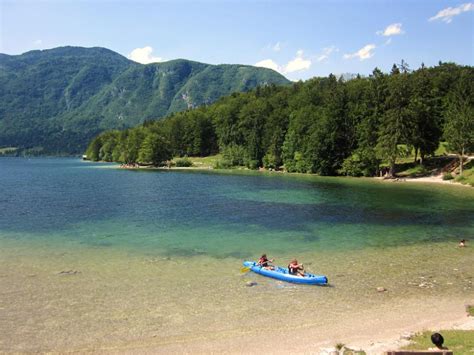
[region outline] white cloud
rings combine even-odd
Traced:
[[[304,54],[303,50],[298,50],[295,57],[291,60],[285,65],[281,66],[271,59],[267,59],[257,62],[254,66],[269,68],[284,74],[307,70],[311,67],[312,63],[310,59],[304,58]]]
[[[279,41],[275,43],[268,43],[264,48],[263,46],[262,51],[267,51],[280,52],[286,45],[286,43],[284,42]]]
[[[323,48],[322,53],[316,57],[316,60],[319,62],[326,60],[327,60],[332,53],[335,52],[339,51],[340,50],[333,45],[332,46]]]
[[[42,45],[42,40],[40,39],[36,40],[35,39],[34,44],[35,46],[39,46]]]
[[[393,23],[386,27],[384,31],[377,31],[376,34],[384,36],[390,36],[403,34],[404,32],[401,27],[402,27],[402,24],[400,23]]]
[[[164,58],[160,57],[156,57],[152,56],[153,48],[150,46],[146,46],[142,48],[137,48],[133,50],[132,51],[127,57],[132,60],[143,64],[147,64],[157,62],[162,62]]]
[[[344,54],[344,59],[349,59],[357,57],[362,61],[371,58],[374,54],[373,50],[376,48],[375,44],[368,44],[356,52],[351,54]]]
[[[430,21],[440,20],[447,23],[451,23],[454,16],[455,16],[459,15],[464,12],[473,11],[474,9],[474,3],[465,3],[453,8],[449,7],[439,11],[436,15],[428,19]]]
[[[283,72],[286,73],[290,73],[298,71],[307,70],[311,67],[311,60],[303,58],[303,54],[304,54],[302,50],[298,50],[295,58],[289,61],[285,67],[283,68]]]
[[[276,71],[280,72],[280,68],[278,64],[272,60],[270,59],[265,59],[267,60],[263,60],[256,63],[255,66],[260,67],[268,68]]]
[[[272,50],[276,52],[279,52],[280,51],[282,46],[280,42],[277,42],[276,44],[272,46]]]

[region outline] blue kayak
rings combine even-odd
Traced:
[[[252,261],[246,261],[242,264],[246,267],[250,268],[250,270],[258,274],[269,277],[288,282],[301,284],[320,285],[327,285],[328,281],[327,277],[323,275],[316,275],[305,272],[305,277],[289,274],[288,269],[276,266],[275,265],[274,270],[266,269],[261,266],[257,265],[257,263]]]

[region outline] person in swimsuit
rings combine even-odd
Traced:
[[[458,245],[460,246],[458,247],[465,247],[466,245],[467,240],[463,239],[461,240],[460,241]]]
[[[304,278],[305,274],[304,271],[304,267],[302,264],[298,264],[297,260],[295,259],[293,259],[288,266],[288,268],[289,274],[294,275],[303,276]]]
[[[268,264],[274,261],[274,259],[268,259],[266,254],[263,254],[260,258],[257,263],[257,265],[263,267],[263,268],[273,270],[274,268],[274,266]]]

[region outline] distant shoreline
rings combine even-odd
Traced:
[[[215,169],[211,166],[176,167],[165,167],[151,166],[137,165],[135,166],[119,166],[118,169],[135,170],[148,170],[171,171],[209,171],[242,172],[250,172],[274,174],[295,175],[302,176],[300,175],[309,176],[322,177],[321,175],[311,174],[294,173],[282,171],[262,169],[256,170],[246,169]],[[457,182],[453,180],[444,180],[441,174],[437,175],[418,177],[397,177],[389,179],[382,177],[362,177],[362,179],[375,180],[390,183],[402,183],[406,182],[410,183],[437,184],[448,186],[460,186],[472,188],[470,185]],[[329,176],[336,178],[347,178],[347,176]]]

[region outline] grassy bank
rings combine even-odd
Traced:
[[[469,185],[474,187],[474,165],[473,167],[474,163],[472,160],[470,164],[472,167],[465,169],[462,176],[459,176],[455,178],[455,181],[464,184]]]
[[[189,167],[197,168],[210,169],[214,168],[219,160],[220,159],[222,158],[220,154],[211,156],[203,157],[174,157],[171,163],[175,165],[173,166],[179,166],[181,161],[185,160],[189,161],[191,164]]]
[[[409,155],[403,158],[397,159],[396,170],[396,176],[402,178],[414,178],[425,177],[433,175],[439,175],[445,167],[457,163],[458,157],[451,155],[447,155],[447,148],[446,143],[441,143],[434,157],[425,158],[423,165],[415,161],[413,152]],[[171,162],[171,168],[207,169],[234,170],[249,170],[244,166],[223,167],[223,157],[221,153],[213,156],[201,157],[174,157]],[[453,180],[456,182],[467,185],[474,186],[474,161],[465,163],[463,176],[458,176],[454,173],[444,173],[443,180]],[[384,166],[383,162],[380,166]]]
[[[404,157],[398,158],[396,166],[396,176],[403,178],[412,178],[423,177],[443,173],[443,180],[453,180],[460,183],[472,186],[474,186],[474,161],[465,162],[463,174],[462,176],[457,175],[460,168],[455,168],[458,164],[459,157],[453,155],[449,155],[448,144],[445,142],[441,142],[433,157],[426,158],[422,165],[415,161],[415,156],[414,151],[412,151]],[[454,166],[454,168],[450,168],[450,164]],[[401,145],[402,149],[407,147]],[[383,162],[381,166],[385,166]]]
[[[439,333],[444,337],[444,346],[451,350],[456,354],[474,354],[474,330],[440,330]],[[417,334],[411,339],[412,343],[402,349],[411,350],[426,350],[435,347],[431,341],[432,331],[425,331],[425,332]]]
[[[470,354],[474,353],[474,330],[444,330],[436,331],[444,337],[444,346],[451,350],[456,354]],[[414,335],[411,339],[411,343],[402,348],[406,350],[426,350],[434,347],[434,346],[431,340],[431,336],[435,331],[425,331]],[[467,304],[466,309],[467,314],[470,318],[474,316],[474,306]]]
[[[406,159],[404,162],[398,163],[396,167],[398,172],[396,176],[403,178],[414,178],[428,176],[435,174],[441,169],[447,165],[457,160],[457,158],[452,156],[437,156],[425,160],[424,166],[414,162],[411,157],[409,163]],[[172,167],[179,168],[202,169],[217,169],[222,158],[222,154],[204,157],[175,157],[172,161]],[[472,186],[474,186],[474,162],[472,161],[465,165],[464,169],[463,176],[454,176],[450,174],[446,174],[444,178],[446,180],[453,180],[460,183]],[[241,166],[236,166],[223,170],[247,170],[248,168]]]

